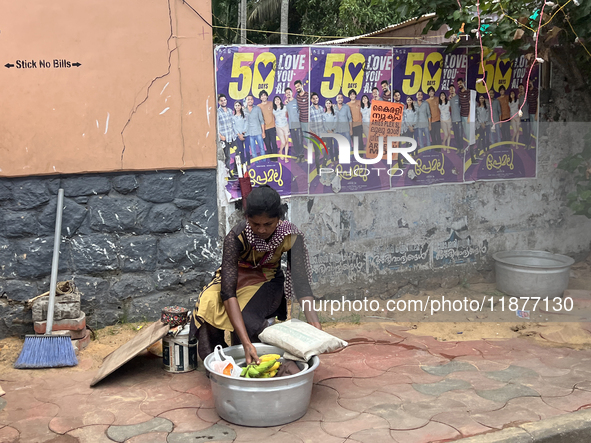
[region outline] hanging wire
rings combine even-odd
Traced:
[[[577,34],[574,29],[567,16],[565,12],[563,11],[565,18],[565,19],[569,25],[573,33],[576,37],[577,38],[579,43],[583,46],[584,49],[591,58],[591,54],[587,48]]]

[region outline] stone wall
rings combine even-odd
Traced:
[[[214,170],[194,170],[190,171],[149,172],[117,174],[94,174],[54,177],[34,177],[14,179],[0,179],[0,337],[32,332],[31,312],[25,309],[23,301],[49,290],[55,223],[57,192],[61,186],[65,193],[58,280],[72,279],[83,295],[81,301],[89,326],[94,328],[116,323],[145,319],[152,320],[159,318],[161,308],[170,305],[192,306],[197,293],[209,279],[221,260],[218,248],[218,219]]]

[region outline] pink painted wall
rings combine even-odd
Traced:
[[[0,77],[2,110],[0,120],[0,176],[8,177],[62,173],[102,172],[131,170],[215,168],[215,98],[212,35],[210,26],[187,5],[177,0],[140,1],[58,0],[53,2],[31,0],[24,2],[6,2],[3,8],[4,22],[0,31]],[[191,6],[211,23],[211,0],[197,0]]]

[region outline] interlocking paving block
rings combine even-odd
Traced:
[[[430,419],[434,416],[443,412],[460,411],[467,412],[468,408],[461,402],[453,400],[437,398],[426,402],[422,402],[403,404],[402,409],[407,413],[415,417],[426,419]]]
[[[422,393],[429,395],[438,396],[445,392],[452,390],[458,390],[469,389],[472,387],[470,383],[463,380],[446,379],[435,383],[427,384],[414,384],[412,385],[414,389]]]
[[[511,383],[502,388],[490,390],[477,390],[476,393],[483,398],[498,402],[506,403],[508,401],[514,398],[523,397],[538,397],[541,395],[532,389],[520,384],[515,384]]]
[[[0,411],[5,408],[7,404],[6,400],[2,399],[1,397],[0,400]]]
[[[515,365],[511,365],[506,369],[499,371],[486,372],[485,375],[490,378],[500,381],[504,382],[508,382],[514,379],[524,377],[537,377],[540,375],[533,370]]]
[[[433,375],[442,376],[446,376],[453,372],[466,371],[475,371],[478,369],[473,365],[463,361],[454,361],[456,360],[450,362],[443,365],[435,366],[422,366],[421,368],[426,372]]]
[[[416,417],[405,411],[404,411],[400,405],[392,404],[384,404],[380,405],[377,405],[367,410],[367,413],[376,415],[385,419],[390,423],[391,429],[404,430],[416,429],[426,425],[429,421],[429,419]],[[356,438],[353,434],[350,438]]]
[[[131,425],[115,426],[110,426],[107,431],[107,436],[111,439],[118,442],[122,442],[135,436],[152,432],[171,432],[173,428],[173,423],[169,420],[161,418],[155,418],[143,423]]]
[[[229,427],[224,425],[215,424],[212,426],[204,430],[195,432],[185,433],[170,433],[167,439],[167,443],[185,443],[190,441],[194,442],[205,441],[234,440],[236,437],[236,432]]]
[[[512,426],[517,426],[524,423],[539,421],[541,416],[534,411],[525,409],[511,405],[508,405],[496,411],[492,411],[481,414],[471,414],[472,419],[484,426],[491,428],[501,429]]]

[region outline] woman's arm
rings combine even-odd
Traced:
[[[310,285],[306,269],[306,251],[304,247],[304,242],[302,236],[298,236],[288,254],[288,260],[290,264],[292,281],[292,285],[297,299],[305,314],[307,322],[317,328],[322,330],[317,314],[313,308],[314,297]],[[309,302],[303,303],[304,300]]]
[[[236,333],[242,344],[245,352],[246,363],[249,364],[253,361],[260,363],[255,348],[250,341],[236,296],[236,292],[238,275],[238,262],[242,248],[242,244],[234,232],[232,230],[224,239],[221,276],[221,290],[220,295],[227,313]]]

